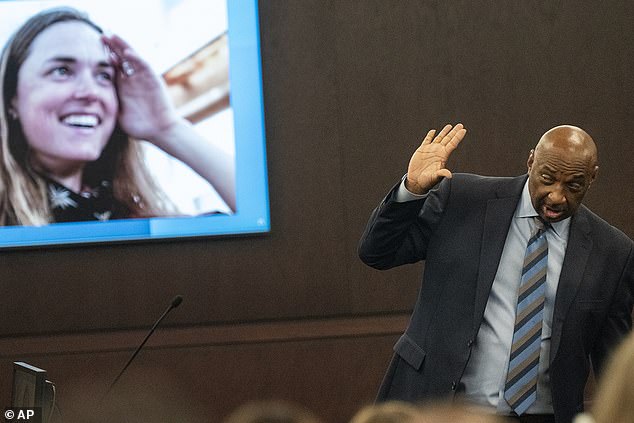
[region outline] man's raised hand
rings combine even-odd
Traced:
[[[445,166],[450,155],[462,140],[467,132],[462,124],[458,123],[453,127],[449,123],[434,137],[437,130],[433,129],[428,132],[421,144],[414,153],[409,161],[407,176],[405,182],[405,187],[411,192],[418,194],[425,194],[444,177],[451,178],[452,174]]]

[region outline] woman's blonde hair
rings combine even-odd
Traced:
[[[30,52],[30,47],[33,41],[44,29],[58,22],[78,21],[88,25],[100,33],[104,32],[83,13],[71,8],[64,7],[47,10],[34,15],[9,39],[0,56],[0,92],[2,98],[0,102],[0,225],[44,225],[52,222],[52,216],[47,195],[47,183],[43,177],[33,170],[29,161],[29,146],[18,120],[10,116],[10,104],[16,94],[19,70]],[[100,158],[86,166],[84,172],[84,182],[88,184],[96,184],[104,178],[112,182],[114,198],[129,210],[129,217],[145,217],[167,215],[175,212],[175,208],[153,181],[144,163],[140,143],[130,139],[117,125]]]
[[[356,412],[349,423],[414,423],[419,416],[421,411],[419,407],[410,403],[398,401],[389,401],[383,403],[368,405]]]
[[[608,364],[600,379],[591,408],[591,414],[594,418],[596,423],[628,423],[634,421],[634,332],[630,334],[617,349]]]
[[[223,423],[322,423],[321,419],[311,411],[299,404],[287,401],[279,400],[264,400],[262,401],[254,401],[243,404],[233,411],[230,415],[223,419]]]
[[[352,418],[349,423],[508,423],[508,419],[473,408],[461,403],[439,401],[433,402],[416,404],[393,400],[386,402],[367,406],[359,410]]]

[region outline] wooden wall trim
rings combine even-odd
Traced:
[[[148,342],[145,348],[151,349],[184,347],[278,342],[329,338],[356,337],[397,334],[404,330],[409,320],[409,314],[317,319],[305,319],[286,321],[240,323],[195,327],[159,329]],[[33,336],[7,337],[0,339],[0,358],[30,357],[35,356],[131,350],[137,347],[147,333],[147,330],[125,330],[45,336]]]

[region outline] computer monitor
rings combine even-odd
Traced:
[[[48,422],[53,405],[53,386],[51,382],[47,380],[47,371],[23,362],[14,362],[13,382],[12,393],[12,400],[11,404],[12,408],[28,408],[39,409],[41,413],[43,423]]]

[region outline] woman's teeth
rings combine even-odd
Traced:
[[[82,127],[87,127],[91,128],[97,126],[99,122],[97,116],[93,115],[69,115],[63,118],[63,122],[68,125]]]

